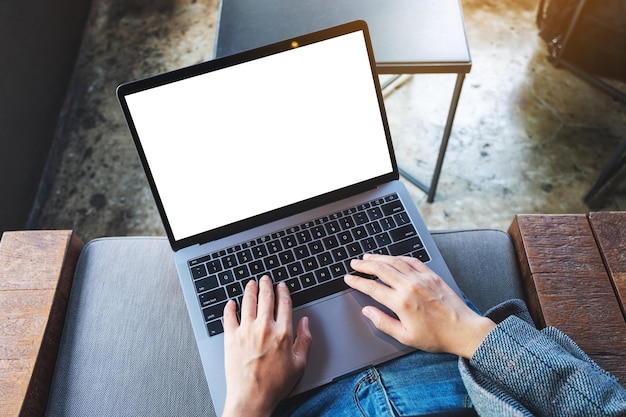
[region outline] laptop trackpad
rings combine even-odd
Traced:
[[[305,373],[292,394],[297,394],[332,381],[338,377],[366,367],[384,362],[413,350],[376,329],[367,318],[362,315],[361,310],[364,305],[378,305],[381,309],[385,309],[369,297],[355,291],[348,292],[298,310],[294,311],[294,328],[302,316],[308,316],[313,340]]]

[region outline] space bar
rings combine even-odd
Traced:
[[[291,294],[293,307],[297,307],[322,298],[349,288],[344,282],[343,277],[340,277],[313,287],[308,288],[303,291]]]

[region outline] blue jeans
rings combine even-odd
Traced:
[[[453,409],[471,407],[471,402],[458,371],[458,357],[450,354],[435,354],[422,351],[416,351],[402,357],[368,369],[357,374],[346,376],[332,383],[312,391],[287,399],[280,404],[274,415],[315,416],[415,416],[441,412]]]
[[[458,368],[458,356],[449,354],[415,351],[399,358],[345,377],[319,388],[285,400],[280,403],[272,416],[391,416],[398,417],[427,415],[462,408],[472,408],[471,401],[463,383]],[[478,312],[477,308],[465,297],[464,298],[469,307]]]

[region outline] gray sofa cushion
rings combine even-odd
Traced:
[[[172,254],[166,239],[126,237],[101,239],[90,242],[81,254],[73,284],[69,307],[46,415],[55,416],[159,416],[199,416],[214,415],[206,383],[174,266]],[[482,311],[508,298],[522,297],[515,257],[508,235],[498,231],[433,232],[434,237],[460,286]]]

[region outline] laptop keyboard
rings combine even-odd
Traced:
[[[266,273],[276,283],[284,281],[291,292],[293,308],[341,291],[348,288],[343,279],[344,275],[352,271],[349,264],[351,260],[360,257],[365,253],[412,256],[428,263],[430,259],[397,194],[392,194],[340,212],[298,225],[189,261],[189,265],[209,335],[213,336],[223,332],[222,318],[224,306],[229,299],[234,299],[240,307],[245,285],[251,279],[259,280]]]

